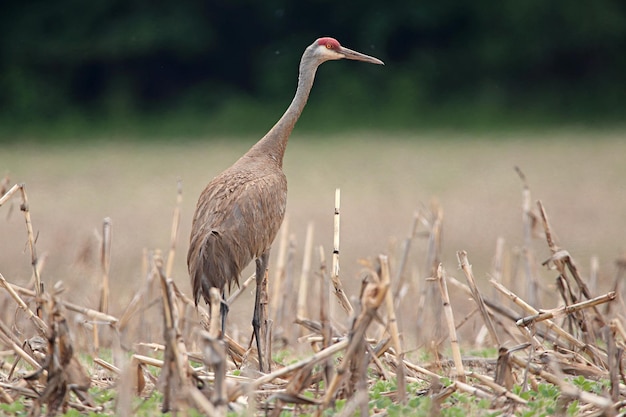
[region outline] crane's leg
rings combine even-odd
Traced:
[[[263,283],[268,263],[269,255],[269,251],[256,258],[256,284],[255,305],[252,324],[257,347],[259,363],[259,368],[261,372],[264,372],[264,368],[263,355],[266,354],[261,347],[265,345],[265,338],[261,331],[261,325],[265,326],[267,317],[262,317],[263,314],[261,304],[261,297],[264,289]]]
[[[220,305],[221,325],[221,338],[223,339],[225,335],[225,328],[226,318],[228,314],[229,310],[229,307],[226,301],[225,294],[225,290],[222,290]]]

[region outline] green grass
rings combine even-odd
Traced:
[[[430,395],[416,394],[428,386],[423,383],[412,383],[407,386],[408,397],[405,405],[397,403],[388,394],[397,391],[396,382],[379,380],[369,387],[369,409],[371,414],[385,411],[389,417],[429,416],[433,405],[433,400]],[[513,409],[506,408],[517,417],[547,416],[554,415],[562,407],[566,416],[578,416],[581,410],[577,400],[564,401],[557,386],[541,382],[535,390],[524,390],[517,384],[511,391],[529,402],[527,406],[520,405]],[[457,391],[445,399],[440,405],[441,417],[493,416],[502,415],[502,408],[494,407],[492,399],[478,398],[470,394]],[[106,410],[101,413],[93,412],[82,414],[73,408],[60,416],[69,417],[84,415],[91,417],[111,416],[115,407],[116,392],[114,388],[110,389],[92,388],[90,393],[96,404]],[[133,415],[140,417],[150,417],[156,415],[171,416],[173,413],[161,413],[160,409],[163,398],[160,392],[154,391],[148,398],[136,398],[133,403]],[[571,380],[580,390],[598,394],[607,391],[607,381],[592,381],[579,376]],[[10,404],[0,404],[0,411],[8,417],[22,417],[28,414],[28,404],[22,399]],[[322,415],[330,417],[342,411],[347,403],[346,398],[335,401],[334,408],[328,409]],[[304,407],[298,415],[302,417],[309,417],[315,414],[315,409]],[[228,417],[246,416],[246,412],[228,411]],[[190,408],[188,416],[202,415]],[[444,388],[453,381],[443,378]],[[284,410],[280,415],[286,417],[293,414]],[[356,411],[353,416],[359,416]]]

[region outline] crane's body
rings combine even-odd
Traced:
[[[206,299],[212,286],[222,290],[238,282],[239,274],[252,260],[260,258],[270,247],[283,221],[287,198],[287,183],[285,175],[277,165],[261,158],[252,158],[246,155],[217,177],[205,188],[200,197],[201,201],[211,201],[211,204],[198,204],[193,222],[192,242],[189,257],[195,303],[198,303],[202,295]]]
[[[259,334],[259,307],[260,285],[266,269],[271,245],[284,219],[287,199],[287,181],[282,169],[283,159],[289,136],[305,106],[313,83],[317,67],[325,61],[345,58],[379,64],[383,64],[381,60],[344,48],[334,38],[320,38],[306,49],[301,59],[298,84],[294,99],[284,114],[266,135],[235,163],[212,180],[200,195],[194,216],[187,260],[196,306],[202,297],[209,305],[209,291],[212,286],[223,292],[234,283],[238,285],[241,272],[252,260],[256,259],[256,290],[255,309],[252,323],[257,344],[260,368],[263,372]],[[221,308],[223,333],[228,306],[222,301]]]

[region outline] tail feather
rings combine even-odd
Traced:
[[[210,288],[215,287],[222,293],[227,285],[230,292],[233,282],[239,287],[239,276],[243,268],[251,259],[246,262],[232,250],[233,246],[218,231],[211,231],[202,239],[192,238],[188,255],[188,266],[192,284],[195,303],[197,306],[202,296],[208,305]]]

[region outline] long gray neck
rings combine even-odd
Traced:
[[[249,157],[264,156],[268,156],[282,168],[283,158],[289,137],[307,102],[314,80],[316,71],[319,64],[305,52],[300,63],[298,83],[297,89],[294,97],[291,103],[283,115],[267,134],[248,151],[245,156]]]

